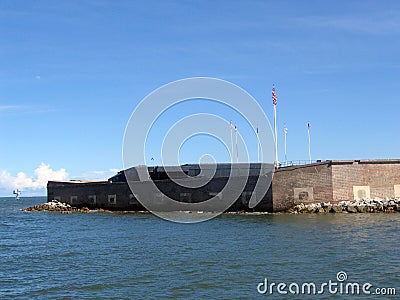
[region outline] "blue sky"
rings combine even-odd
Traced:
[[[0,195],[9,195],[16,180],[26,184],[26,194],[45,194],[38,181],[52,175],[70,178],[106,178],[122,167],[122,141],[125,127],[134,108],[147,94],[166,83],[183,78],[201,76],[220,78],[235,83],[250,93],[260,104],[272,123],[271,86],[275,83],[278,97],[278,125],[279,157],[283,158],[283,124],[288,126],[288,160],[307,159],[307,122],[311,122],[312,159],[399,158],[400,141],[398,137],[400,102],[398,90],[400,78],[400,3],[396,1],[112,1],[14,1],[1,0],[0,6]],[[181,160],[187,162],[195,157],[187,144],[185,150],[189,155]],[[207,104],[201,110],[207,111]]]

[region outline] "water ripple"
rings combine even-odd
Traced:
[[[88,299],[99,298],[122,299],[182,299],[221,298],[252,299],[257,296],[256,285],[265,277],[278,282],[326,281],[335,278],[338,271],[345,271],[351,280],[368,281],[377,286],[400,288],[399,230],[400,226],[399,214],[260,215],[256,216],[224,215],[210,221],[191,225],[170,223],[148,214],[79,214],[65,215],[54,213],[29,213],[21,211],[22,207],[44,202],[43,198],[28,199],[22,202],[2,198],[0,202],[0,298],[21,298],[38,299],[71,298]],[[333,299],[333,295],[324,295],[319,299]]]

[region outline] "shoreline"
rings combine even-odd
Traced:
[[[275,213],[267,212],[256,212],[240,211],[224,212],[224,214],[237,215],[257,215],[280,214],[293,214],[338,213],[400,213],[400,198],[396,199],[375,199],[347,201],[342,201],[337,203],[325,202],[310,203],[308,204],[301,203],[297,204],[285,211]],[[38,212],[42,211],[51,212],[57,212],[62,214],[83,213],[102,213],[125,214],[147,214],[151,212],[147,211],[124,211],[101,209],[103,208],[90,209],[87,207],[75,207],[65,203],[60,202],[56,200],[52,200],[52,201],[26,208],[20,210],[27,212]],[[189,211],[186,213],[208,213],[206,212],[195,212]]]

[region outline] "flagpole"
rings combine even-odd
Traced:
[[[276,112],[277,98],[275,88],[275,86],[273,86],[272,93],[272,97],[274,108],[274,125],[275,143],[275,164],[277,169],[279,167],[278,150],[278,146],[277,127],[277,121]]]
[[[275,159],[276,167],[277,169],[279,165],[278,154],[278,143],[277,130],[277,126],[276,109],[276,105],[274,105],[274,126],[275,142],[275,155],[276,153]]]
[[[309,158],[309,162],[310,164],[312,160],[311,159],[311,154],[310,139],[310,125],[309,121],[307,125],[308,131],[308,148]]]
[[[232,163],[234,159],[234,149],[233,142],[232,129],[233,131],[232,121],[230,121],[230,129],[231,145],[231,159]]]
[[[286,145],[287,138],[287,134],[288,130],[285,123],[284,128],[284,145],[285,159],[285,163],[286,167],[288,165],[287,154],[287,143]]]
[[[258,154],[257,158],[257,162],[260,162],[260,150],[259,135],[259,130],[258,125],[256,130],[257,136],[257,156]]]
[[[237,126],[235,126],[236,136],[236,161],[238,164],[238,131]]]

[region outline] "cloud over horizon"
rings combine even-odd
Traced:
[[[15,176],[6,170],[0,170],[0,195],[11,195],[14,189],[18,189],[22,191],[24,195],[42,195],[46,193],[47,181],[60,181],[73,179],[97,180],[101,181],[105,180],[119,172],[119,169],[111,168],[105,171],[88,171],[83,173],[78,176],[73,176],[71,179],[65,168],[61,168],[58,170],[53,170],[49,164],[42,162],[34,171],[34,175],[30,176],[23,172],[18,172]]]
[[[46,188],[47,182],[50,180],[65,180],[68,178],[68,174],[64,168],[57,170],[53,170],[49,165],[42,162],[40,166],[36,168],[34,172],[34,176],[27,176],[24,172],[20,172],[15,176],[11,175],[7,170],[2,170],[0,173],[0,190],[9,190],[18,189],[30,192]]]

